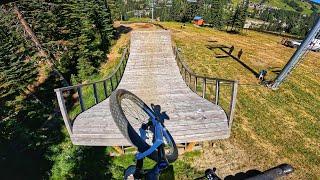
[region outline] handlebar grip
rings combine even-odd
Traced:
[[[294,169],[291,165],[287,164],[282,164],[280,165],[265,171],[263,173],[253,177],[246,179],[249,180],[273,180],[279,177],[281,177],[289,174],[293,172],[294,170]]]

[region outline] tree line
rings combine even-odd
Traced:
[[[316,12],[311,13],[313,14],[308,15],[293,11],[291,11],[280,9],[274,9],[266,8],[268,9],[258,10],[254,10],[249,16],[253,18],[259,19],[265,21],[266,23],[260,27],[260,29],[265,30],[279,32],[284,32],[295,35],[303,37],[306,35],[319,16],[320,15]]]
[[[107,178],[107,159],[100,159],[105,156],[105,149],[72,146],[69,138],[66,134],[57,104],[54,92],[54,88],[82,82],[96,74],[101,63],[106,61],[108,52],[114,38],[115,33],[108,3],[104,0],[72,0],[68,1],[58,0],[41,0],[37,1],[29,0],[6,3],[0,6],[0,133],[0,167],[1,177],[5,179],[58,179],[75,178],[79,179],[94,178]]]
[[[111,10],[113,15],[114,20],[126,20],[131,17],[135,16],[133,12],[138,11],[142,11],[146,13],[141,16],[144,17],[151,17],[152,2],[154,2],[154,16],[160,18],[161,21],[172,21],[183,22],[183,23],[192,21],[194,17],[198,15],[203,17],[208,25],[219,29],[223,29],[227,25],[233,26],[232,31],[240,31],[243,27],[245,20],[248,8],[249,0],[244,0],[234,7],[230,4],[230,0],[200,0],[196,1],[178,0],[168,0],[154,1],[148,0],[142,1],[126,0],[128,1],[115,0],[111,0]]]
[[[249,8],[249,0],[244,0],[235,5],[229,0],[199,0],[195,1],[179,0],[165,0],[157,1],[155,0],[154,11],[155,17],[159,17],[161,21],[191,22],[195,16],[202,16],[207,25],[219,29],[227,29],[233,32],[240,32],[243,28],[248,17],[265,21],[266,23],[257,30],[261,30],[290,33],[294,35],[303,36],[308,32],[318,15],[319,9],[311,2],[313,14],[302,14],[303,9],[293,0],[284,0],[287,4],[296,10],[292,11],[267,7],[262,9],[256,8]],[[133,11],[142,10],[151,11],[151,0],[139,1],[129,0],[125,1],[119,0],[112,0],[110,1],[117,5],[112,6],[111,11],[115,12],[116,16],[112,17],[117,20],[123,19],[125,20],[130,17],[134,17]],[[146,15],[146,17],[151,17],[150,13]],[[262,4],[266,2],[262,1],[259,3]]]

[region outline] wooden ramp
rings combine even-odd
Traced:
[[[228,138],[230,134],[230,128],[227,115],[221,107],[199,96],[188,87],[180,74],[179,70],[172,47],[170,31],[158,30],[156,31],[135,31],[131,33],[130,55],[120,83],[117,88],[125,89],[131,91],[149,105],[152,103],[161,105],[162,111],[166,111],[170,119],[165,122],[166,127],[168,128],[176,143],[182,143],[195,142],[218,139]],[[77,116],[72,125],[72,132],[71,137],[73,144],[89,146],[123,146],[132,145],[123,136],[117,127],[112,118],[109,108],[109,97],[107,99],[86,110]]]

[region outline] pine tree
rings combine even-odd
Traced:
[[[101,38],[101,50],[103,50],[105,54],[106,53],[108,52],[110,45],[111,47],[111,42],[114,37],[114,29],[112,25],[113,23],[112,19],[111,12],[106,1],[102,0],[96,0],[96,3],[94,11],[95,11],[93,19],[94,19],[94,23],[96,26],[100,34]]]
[[[89,176],[81,171],[85,163],[91,160],[91,156],[84,160],[81,159],[93,150],[88,149],[80,153],[81,149],[77,148],[71,155],[64,151],[55,152],[50,150],[56,148],[63,135],[60,129],[62,120],[53,113],[56,101],[53,89],[62,86],[54,76],[50,76],[51,70],[45,73],[49,74],[41,85],[31,91],[28,90],[28,86],[37,80],[38,68],[42,63],[37,64],[39,56],[38,50],[31,39],[25,33],[14,13],[11,4],[0,7],[0,115],[0,155],[6,158],[0,158],[0,169],[6,172],[1,176],[10,174],[10,178],[19,179],[26,177],[33,179],[49,179],[51,165],[62,163],[66,166],[71,167],[66,173],[60,176],[63,180],[66,174],[75,174],[81,179]],[[72,0],[68,1],[60,0],[40,1],[25,0],[16,2],[18,8],[35,35],[44,50],[54,59],[58,69],[70,79],[74,73],[82,82],[94,74],[102,61],[106,60],[106,55],[112,42],[114,33],[110,11],[106,0]],[[57,153],[62,156],[69,158],[69,161],[58,162],[51,153]],[[92,174],[104,175],[105,169],[91,170]],[[69,157],[80,157],[76,160]]]
[[[44,46],[52,55],[56,60],[56,64],[61,72],[62,72],[66,75],[68,80],[70,80],[72,74],[78,74],[79,68],[80,59],[86,59],[93,68],[97,69],[102,61],[105,61],[107,53],[111,44],[114,34],[112,23],[111,13],[106,0],[101,0],[78,1],[74,0],[70,1],[55,0],[49,3],[45,1],[33,2],[35,1],[27,0],[21,3],[19,7],[21,8],[24,13],[29,24],[31,24],[36,34]]]
[[[109,0],[108,3],[110,10],[112,18],[112,20],[122,20],[124,6],[124,2],[121,0]]]
[[[242,3],[237,6],[233,16],[229,23],[230,27],[231,25],[231,29],[230,31],[235,33],[239,33],[243,28],[245,24],[246,18],[248,14],[248,10],[249,2],[248,0],[244,0]]]
[[[81,80],[85,80],[89,78],[94,74],[96,70],[92,65],[90,61],[87,61],[87,59],[81,58],[78,63],[77,67],[78,71],[78,78]]]
[[[210,9],[209,13],[210,13],[209,17],[208,22],[209,23],[213,25],[213,27],[215,27],[219,29],[223,28],[225,24],[224,19],[224,12],[223,7],[224,9],[224,4],[222,0],[211,0],[210,5]]]
[[[8,177],[16,179],[20,179],[24,177],[40,178],[45,172],[33,171],[36,166],[46,161],[45,158],[41,158],[43,150],[43,142],[51,143],[45,137],[49,137],[51,133],[45,132],[43,135],[38,129],[46,119],[46,114],[45,110],[35,99],[31,100],[32,95],[27,87],[36,80],[38,72],[34,59],[37,55],[32,43],[24,38],[22,28],[16,25],[17,22],[15,17],[9,9],[5,14],[1,12],[4,9],[0,9],[0,39],[0,120],[0,127],[1,131],[0,136],[0,153],[2,157],[0,161],[0,167],[2,170],[2,177],[6,179]]]
[[[184,22],[188,22],[192,21],[195,16],[198,15],[198,11],[199,7],[197,2],[188,2],[187,4],[185,13],[182,21]]]
[[[0,25],[0,84],[0,97],[1,109],[0,115],[1,119],[7,116],[11,116],[11,114],[18,110],[16,106],[16,97],[20,95],[26,91],[28,85],[32,84],[35,80],[37,76],[36,66],[32,58],[34,53],[29,44],[25,41],[15,32],[7,28],[6,26]],[[8,24],[8,22],[0,21],[0,24]]]

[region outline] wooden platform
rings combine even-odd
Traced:
[[[190,90],[182,78],[179,71],[172,48],[170,31],[135,31],[131,33],[130,56],[123,76],[118,88],[130,90],[148,104],[152,103],[161,105],[162,111],[166,111],[170,118],[165,124],[171,133],[177,143],[196,142],[208,140],[220,139],[229,137],[230,131],[226,114],[220,107],[199,96]],[[80,114],[75,120],[72,129],[73,133],[71,135],[72,142],[77,145],[98,146],[122,146],[130,144],[121,134],[113,120],[109,108],[109,99],[107,99]]]

